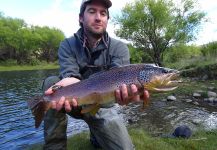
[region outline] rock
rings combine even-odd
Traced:
[[[201,94],[199,93],[195,93],[197,92],[193,93],[193,97],[197,98],[201,97]]]
[[[195,105],[199,105],[199,103],[195,101],[192,103]]]
[[[198,90],[194,92],[196,93],[200,93],[200,94],[205,92],[202,90]]]
[[[175,106],[171,106],[166,108],[168,110],[173,110],[174,108],[174,110],[178,108]]]
[[[215,98],[213,97],[209,97],[208,100],[209,103],[213,103]]]
[[[209,98],[212,97],[217,97],[217,94],[214,92],[210,91],[209,90],[207,94]]]
[[[198,125],[202,122],[201,121],[200,119],[193,119],[192,122],[193,124]]]
[[[207,80],[209,78],[208,75],[204,75],[202,78],[202,80]]]
[[[212,101],[215,103],[217,103],[217,98],[216,98]]]
[[[215,87],[212,86],[210,87],[207,88],[212,91],[215,90]]]
[[[185,99],[185,102],[189,103],[193,101],[194,100],[189,99]]]
[[[176,97],[172,95],[171,95],[167,97],[167,101],[175,101],[176,99]]]
[[[204,98],[205,103],[206,102],[209,102],[209,99],[208,98]]]
[[[160,101],[165,102],[167,101],[167,99],[163,99]]]

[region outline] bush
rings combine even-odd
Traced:
[[[17,61],[13,59],[7,59],[9,60],[1,61],[0,60],[0,65],[3,66],[13,66],[17,65]]]
[[[217,55],[217,41],[213,42],[206,44],[201,47],[201,51],[204,57],[205,56],[211,57],[209,56],[214,57],[216,57]]]
[[[39,65],[40,63],[40,61],[39,60],[34,58],[35,59],[28,60],[28,64],[32,66]]]
[[[171,48],[166,51],[165,51],[164,55],[164,59],[163,61],[167,63],[172,63],[177,62],[184,59],[186,60],[187,59],[191,59],[197,57],[199,57],[201,54],[200,48],[196,46],[193,45],[189,46],[181,44]]]
[[[128,46],[130,53],[130,62],[133,63],[146,63],[150,62],[149,63],[153,61],[151,59],[146,52],[140,49],[136,48],[131,45],[128,45]]]

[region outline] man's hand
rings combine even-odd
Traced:
[[[127,87],[126,84],[123,84],[119,90],[118,88],[115,92],[115,95],[117,103],[121,105],[126,105],[131,102],[136,102],[140,101],[140,96],[138,94],[138,87],[137,89],[136,85],[132,84],[130,87],[131,93],[132,95],[136,95],[134,96],[129,98],[129,92]],[[144,101],[147,101],[149,98],[149,92],[146,90],[144,90],[143,93],[144,97],[143,98]]]
[[[70,101],[66,99],[64,98],[66,97],[60,97],[62,98],[58,101],[52,101],[52,108],[57,110],[58,111],[59,111],[64,107],[66,111],[66,112],[70,112],[72,109],[72,107],[77,107],[78,105],[76,100],[74,99],[70,100]],[[54,86],[56,85],[60,86],[64,86],[63,87],[68,85],[73,84],[80,81],[80,80],[76,78],[71,77],[69,78],[65,78],[56,83]],[[55,92],[52,89],[53,86],[51,87],[47,90],[45,91],[45,95],[49,95]]]

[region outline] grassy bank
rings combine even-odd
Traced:
[[[0,65],[0,71],[16,71],[29,70],[33,70],[48,69],[55,69],[59,68],[59,65],[55,63],[48,63],[50,64],[46,63],[42,63],[42,64],[32,66],[30,65]]]
[[[145,150],[143,149],[151,150],[215,150],[217,146],[216,138],[217,136],[217,131],[199,131],[195,133],[193,133],[192,137],[188,139],[174,138],[176,139],[157,137],[153,137],[151,136],[142,129],[129,129],[129,133],[136,148],[136,150]],[[94,150],[94,148],[89,141],[89,133],[85,132],[76,135],[68,139],[68,149],[79,150]],[[42,149],[42,145],[35,145],[29,149],[34,150],[38,150]]]

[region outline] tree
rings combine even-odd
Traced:
[[[47,60],[45,61],[49,62],[53,61],[57,59],[57,53],[60,42],[64,39],[64,35],[63,32],[58,29],[54,28],[51,29],[51,28],[44,26],[45,27],[40,27],[36,26],[35,28],[34,26],[34,33],[38,35],[39,35],[40,39],[39,41],[40,43],[40,47],[38,47],[42,50],[42,54],[41,58]]]
[[[133,63],[142,63],[147,62],[145,63],[151,62],[151,60],[150,56],[148,56],[145,52],[144,54],[143,50],[133,47],[131,44],[128,44],[128,46],[130,54],[130,62]]]
[[[152,59],[155,64],[162,66],[163,64],[163,53],[166,49],[179,43],[186,43],[191,41],[195,39],[198,32],[201,24],[206,21],[205,18],[205,13],[196,9],[196,2],[193,0],[184,0],[177,6],[174,1],[170,0],[137,0],[133,3],[129,3],[123,8],[120,16],[115,17],[115,23],[120,25],[120,28],[116,32],[117,36],[133,42],[134,46],[147,52]]]
[[[63,32],[58,29],[46,27],[31,26],[26,24],[24,20],[15,18],[7,17],[3,16],[3,13],[0,12],[0,61],[5,61],[9,59],[17,60],[17,64],[34,64],[39,60],[45,60],[48,62],[57,60],[57,52],[59,45],[60,42],[64,39],[64,35]]]

